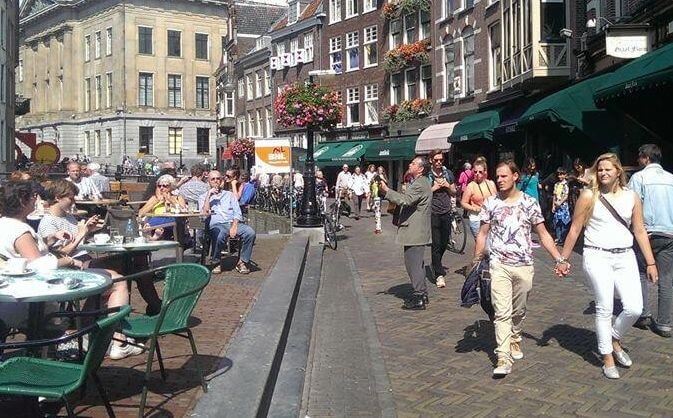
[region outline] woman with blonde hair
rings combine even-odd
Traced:
[[[469,225],[472,234],[475,238],[480,227],[480,222],[479,215],[483,204],[486,198],[496,194],[497,190],[494,182],[487,179],[487,165],[486,160],[482,157],[478,157],[474,162],[472,166],[474,177],[463,192],[461,199],[461,205],[468,213]]]
[[[603,357],[603,373],[609,379],[619,379],[619,373],[614,361],[629,368],[633,362],[622,348],[622,340],[625,334],[640,316],[643,304],[638,268],[633,248],[634,238],[643,254],[647,265],[647,277],[653,282],[658,281],[658,272],[643,221],[642,203],[635,193],[627,188],[624,170],[617,156],[612,153],[606,153],[597,158],[590,171],[590,188],[583,189],[577,201],[571,226],[563,247],[562,258],[568,259],[583,227],[585,228],[584,237],[583,267],[588,276],[593,289],[596,307],[595,319],[598,349]],[[621,299],[623,310],[612,324],[613,300],[615,290]],[[569,264],[562,264],[557,270],[563,276],[569,272]]]
[[[175,178],[169,174],[164,174],[157,179],[155,194],[151,196],[147,202],[139,209],[139,216],[142,217],[148,214],[153,214],[158,215],[167,213],[171,213],[174,208],[181,210],[186,210],[187,205],[183,197],[173,193],[176,182]],[[173,226],[175,222],[174,218],[168,217],[149,217],[146,223],[147,229],[155,229],[151,238],[152,240],[165,239],[172,239],[172,229],[167,226]]]

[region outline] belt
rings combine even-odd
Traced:
[[[589,245],[585,245],[584,248],[598,250],[615,254],[620,253],[624,253],[632,250],[633,248],[632,247],[622,248],[605,248],[594,246]]]

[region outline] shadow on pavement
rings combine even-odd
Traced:
[[[464,337],[456,343],[455,350],[457,353],[480,352],[484,352],[493,363],[497,362],[497,357],[494,351],[495,347],[493,323],[487,320],[478,320],[464,329]]]
[[[566,324],[558,324],[552,326],[543,332],[542,338],[537,338],[524,332],[525,337],[535,340],[538,346],[544,347],[549,345],[549,341],[555,339],[561,347],[580,356],[587,362],[595,366],[602,366],[602,362],[594,349],[597,344],[595,332],[587,329],[574,327]]]
[[[379,293],[380,294],[392,295],[400,299],[404,299],[408,297],[413,291],[413,286],[409,283],[403,283],[405,284],[396,285],[391,287],[387,290]]]

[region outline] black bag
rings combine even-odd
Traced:
[[[636,241],[631,228],[625,220],[616,210],[602,194],[600,194],[599,199],[601,202],[616,220],[622,224],[632,235],[634,239],[633,250],[636,256],[636,260],[638,261],[639,268],[642,272],[646,270],[644,257],[641,251],[639,246]]]
[[[489,317],[490,321],[494,319],[494,309],[492,305],[491,294],[491,282],[489,268],[489,260],[486,257],[474,266],[467,276],[461,291],[461,307],[470,307],[478,303]]]

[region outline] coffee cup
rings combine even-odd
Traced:
[[[23,258],[11,258],[7,260],[6,267],[6,271],[10,273],[18,274],[25,273],[27,264],[27,259]]]
[[[95,234],[93,237],[94,241],[94,243],[99,244],[104,244],[108,243],[110,239],[110,235],[103,233],[99,234]]]

